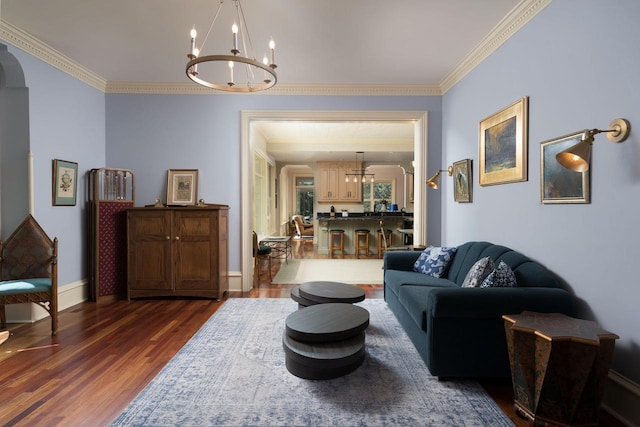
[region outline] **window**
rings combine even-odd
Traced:
[[[296,189],[295,187],[296,195],[296,205],[295,212],[305,217],[313,217],[314,211],[314,176],[299,176],[295,178]]]
[[[363,210],[366,212],[380,212],[381,200],[385,200],[389,203],[393,203],[395,199],[395,186],[393,180],[381,180],[373,183],[367,182],[363,183]]]

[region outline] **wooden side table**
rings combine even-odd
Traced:
[[[572,318],[559,313],[538,313],[525,311],[518,315],[503,315],[513,383],[516,412],[534,424],[598,426],[598,414],[613,353],[617,335],[601,329],[596,322]]]

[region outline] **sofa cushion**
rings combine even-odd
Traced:
[[[498,267],[494,270],[485,278],[480,287],[484,288],[491,287],[516,287],[517,285],[516,279],[514,274],[510,267],[503,261],[500,261]]]
[[[457,248],[455,247],[439,247],[429,246],[422,252],[416,261],[413,268],[414,271],[418,272],[438,278],[444,276],[448,267],[452,260]]]
[[[436,278],[432,276],[417,273],[412,271],[392,270],[386,270],[384,278],[385,288],[398,296],[400,287],[407,285],[433,287],[458,287],[455,283],[443,278]]]
[[[467,274],[463,282],[461,287],[465,288],[468,287],[480,287],[483,282],[495,269],[495,265],[491,257],[486,256],[477,261],[471,268]]]

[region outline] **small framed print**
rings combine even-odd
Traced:
[[[172,206],[186,206],[195,205],[197,200],[198,173],[198,169],[168,169],[167,196],[167,205]]]
[[[528,97],[524,97],[507,107],[482,120],[479,127],[479,182],[481,186],[527,181],[528,113]]]
[[[54,159],[52,167],[53,174],[52,179],[53,186],[52,193],[52,206],[75,206],[77,201],[78,163],[62,160]]]
[[[541,202],[544,204],[581,204],[590,203],[590,169],[583,172],[575,172],[561,165],[556,159],[557,154],[579,143],[586,130],[585,130],[550,140],[541,143]]]
[[[468,203],[472,202],[472,176],[471,159],[465,159],[453,163],[454,198],[454,201],[462,203]]]

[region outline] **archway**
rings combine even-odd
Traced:
[[[20,64],[13,54],[9,53],[6,45],[0,43],[0,234],[4,239],[19,225],[30,210],[31,198],[31,190],[29,168],[29,98],[28,89],[25,85],[24,73]]]
[[[348,121],[352,122],[401,121],[414,123],[414,157],[416,162],[415,177],[417,183],[426,182],[427,146],[427,131],[428,113],[424,111],[243,111],[241,115],[241,247],[242,291],[250,291],[251,282],[252,255],[251,216],[253,199],[251,192],[251,185],[253,174],[253,148],[251,134],[251,123],[258,121],[276,121],[335,122]],[[414,202],[414,237],[417,244],[426,241],[427,208],[426,191],[416,191]]]

